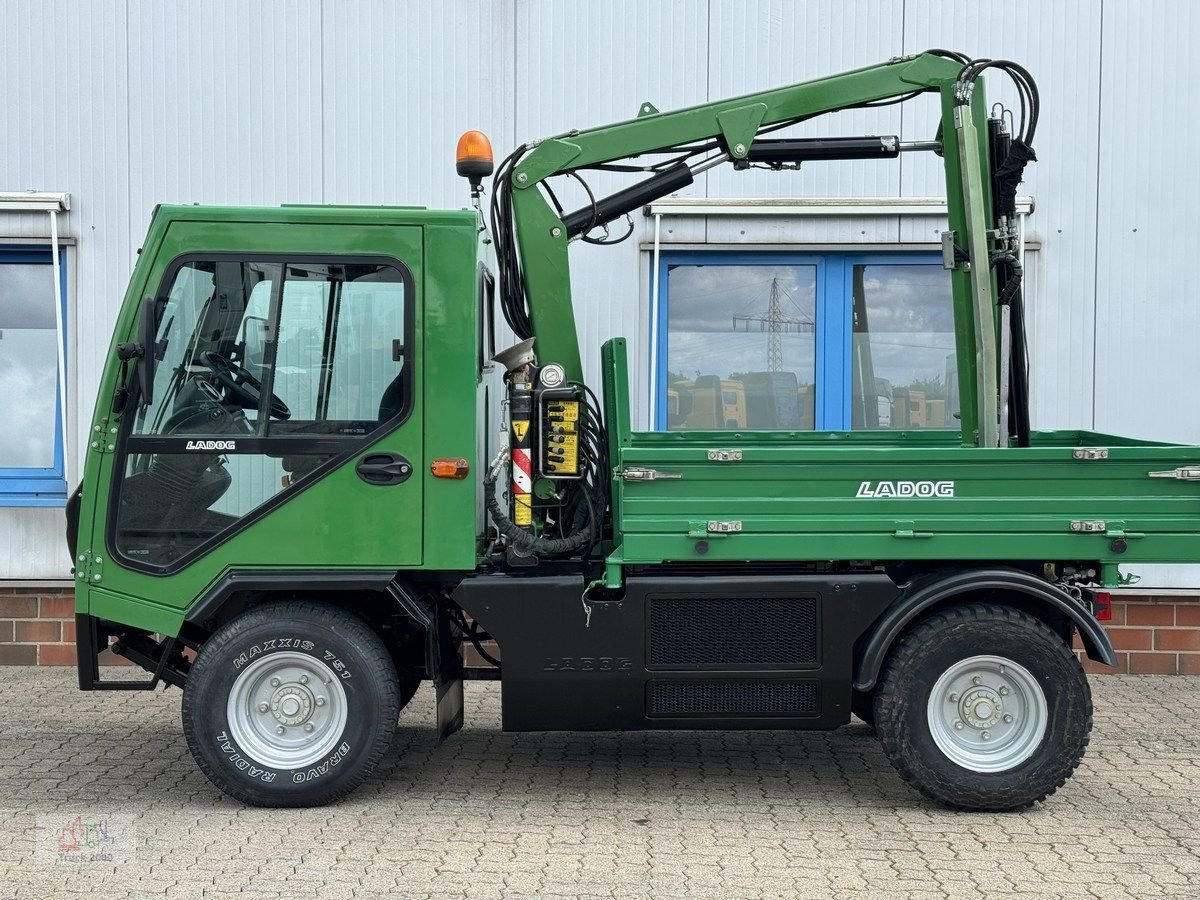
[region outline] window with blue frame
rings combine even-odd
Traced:
[[[665,253],[660,257],[655,420],[656,428],[674,430],[723,429],[819,430],[956,428],[958,407],[953,312],[949,277],[936,253],[688,252]]]
[[[66,322],[65,308],[56,312],[53,258],[50,248],[0,246],[0,407],[3,411],[3,426],[0,430],[0,506],[62,505],[66,498],[59,362],[60,321]],[[60,253],[60,295],[64,304],[67,295],[65,255]]]

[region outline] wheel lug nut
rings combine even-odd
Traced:
[[[998,693],[1002,696],[1008,696],[1010,692],[1009,688],[1001,686]]]
[[[299,678],[299,682],[302,684],[307,684],[309,681],[309,676],[302,674]]]
[[[974,675],[971,680],[973,685],[977,686],[982,683],[982,677],[978,675]]]
[[[956,730],[960,730],[964,728],[964,723],[960,720],[956,720],[954,723],[954,727]]]
[[[1003,721],[1006,723],[1013,723],[1013,716],[1010,714],[1005,714],[1003,717]]]
[[[258,711],[261,713],[266,713],[271,709],[267,703],[263,702],[258,705]]]
[[[304,731],[311,733],[314,729],[313,723],[306,723],[304,726]]]
[[[286,732],[286,728],[281,725],[276,728],[276,733],[283,736]]]
[[[990,739],[990,732],[984,730],[981,734],[981,738],[986,741]]]
[[[325,697],[316,697],[315,702],[316,706],[320,707],[325,705]]]
[[[270,682],[272,687],[278,687],[282,684],[278,677],[273,677]]]
[[[953,703],[959,701],[959,694],[955,693],[951,693],[948,697],[948,702]]]

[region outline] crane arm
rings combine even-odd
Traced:
[[[987,136],[987,113],[982,90],[962,80],[973,64],[960,55],[934,51],[812,81],[663,113],[646,104],[636,118],[597,128],[560,135],[519,149],[498,168],[496,197],[511,207],[511,235],[496,235],[501,272],[501,300],[521,337],[536,336],[538,357],[562,364],[569,380],[583,380],[571,292],[568,240],[595,225],[603,209],[605,219],[677,190],[706,168],[727,161],[744,164],[755,156],[754,144],[766,130],[791,124],[819,115],[889,101],[900,102],[927,91],[941,94],[941,146],[945,167],[950,228],[969,265],[957,265],[952,274],[958,353],[961,416],[964,442],[995,445],[998,426],[997,316],[994,302],[995,280],[988,262],[988,231],[992,222]],[[625,192],[597,201],[573,217],[553,208],[540,187],[548,178],[680,147],[686,157]],[[710,155],[694,164],[687,163],[696,142]]]

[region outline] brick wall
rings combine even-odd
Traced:
[[[74,594],[72,589],[0,587],[0,665],[55,665],[72,666],[76,665],[75,648]],[[129,664],[126,660],[116,657],[108,650],[101,655],[101,664]]]
[[[1106,626],[1117,652],[1118,664],[1116,670],[1084,660],[1085,669],[1092,672],[1116,672],[1122,674],[1179,674],[1200,675],[1200,597],[1160,597],[1145,597],[1113,598],[1113,619]]]
[[[1115,671],[1084,659],[1085,668],[1097,673],[1145,674],[1183,674],[1200,675],[1200,596],[1194,597],[1131,597],[1113,600],[1113,620],[1107,626],[1118,654],[1118,666]],[[0,665],[74,665],[74,598],[71,590],[0,587]],[[101,657],[102,664],[127,664],[106,650]],[[467,647],[468,662],[476,661],[474,651]]]

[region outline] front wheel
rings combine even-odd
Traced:
[[[1038,619],[1012,608],[983,603],[951,607],[929,616],[900,639],[886,661],[875,703],[876,729],[890,762],[910,785],[931,798],[954,808],[995,811],[1021,809],[1046,798],[1066,781],[1080,762],[1088,743],[1092,724],[1091,694],[1083,668],[1059,635]]]
[[[308,602],[287,602],[258,607],[227,623],[204,644],[189,674],[182,702],[183,729],[190,749],[203,773],[222,791],[250,805],[281,807],[316,806],[336,800],[351,792],[368,776],[388,748],[400,709],[398,677],[390,654],[378,635],[356,616],[336,608]]]

